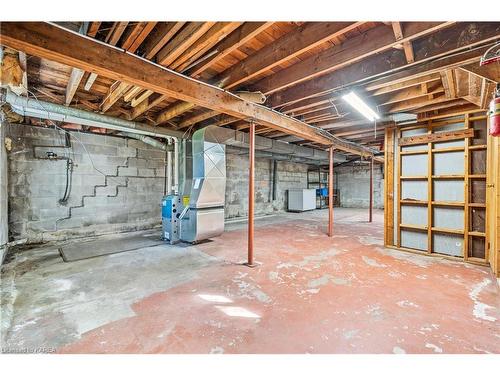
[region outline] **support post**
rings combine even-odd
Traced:
[[[250,124],[249,139],[249,172],[248,211],[248,260],[246,265],[250,267],[254,267],[253,257],[254,243],[254,180],[255,146],[255,124],[252,120]]]
[[[328,237],[333,237],[333,168],[334,152],[334,148],[330,146],[329,153],[329,166],[328,189],[329,212]]]
[[[373,158],[374,157],[370,158],[370,173],[369,192],[369,222],[371,223],[373,219],[373,163]]]

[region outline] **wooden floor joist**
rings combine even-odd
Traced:
[[[252,119],[259,124],[328,146],[333,146],[337,149],[359,155],[369,156],[373,154],[372,149],[337,138],[322,130],[257,104],[246,101],[237,96],[218,88],[187,77],[126,52],[70,31],[50,23],[31,22],[3,23],[1,31],[2,44],[29,54],[81,69],[132,85],[136,85],[149,90],[181,100],[186,101],[242,119]]]

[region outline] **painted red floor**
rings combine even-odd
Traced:
[[[364,212],[355,211],[336,218],[334,239],[325,236],[325,213],[306,215],[300,219],[271,224],[260,223],[256,231],[256,259],[261,265],[252,269],[239,265],[244,260],[246,241],[245,229],[231,230],[212,242],[198,245],[199,249],[224,261],[202,270],[196,279],[171,289],[153,294],[136,302],[132,306],[135,316],[112,322],[86,333],[79,340],[58,349],[62,353],[490,353],[500,353],[499,288],[488,268],[389,250],[381,247],[382,229],[380,211],[376,215],[374,224],[366,224]]]

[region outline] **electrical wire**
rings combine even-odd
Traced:
[[[80,139],[70,132],[58,126],[53,120],[47,119],[53,126],[55,128],[63,132],[68,134],[76,140],[82,147],[85,151],[91,163],[93,169],[105,177],[112,179],[115,177],[111,176],[110,176],[105,173],[96,167],[93,159],[92,158],[90,153],[85,146],[85,145]],[[27,89],[28,94],[32,95],[34,99],[35,99],[42,109],[46,111],[49,115],[50,113],[51,112],[47,110],[32,91],[28,90]]]

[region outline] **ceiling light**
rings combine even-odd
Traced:
[[[347,102],[365,117],[370,121],[374,121],[380,118],[378,114],[369,107],[361,98],[351,91],[350,93],[343,96],[342,98]]]

